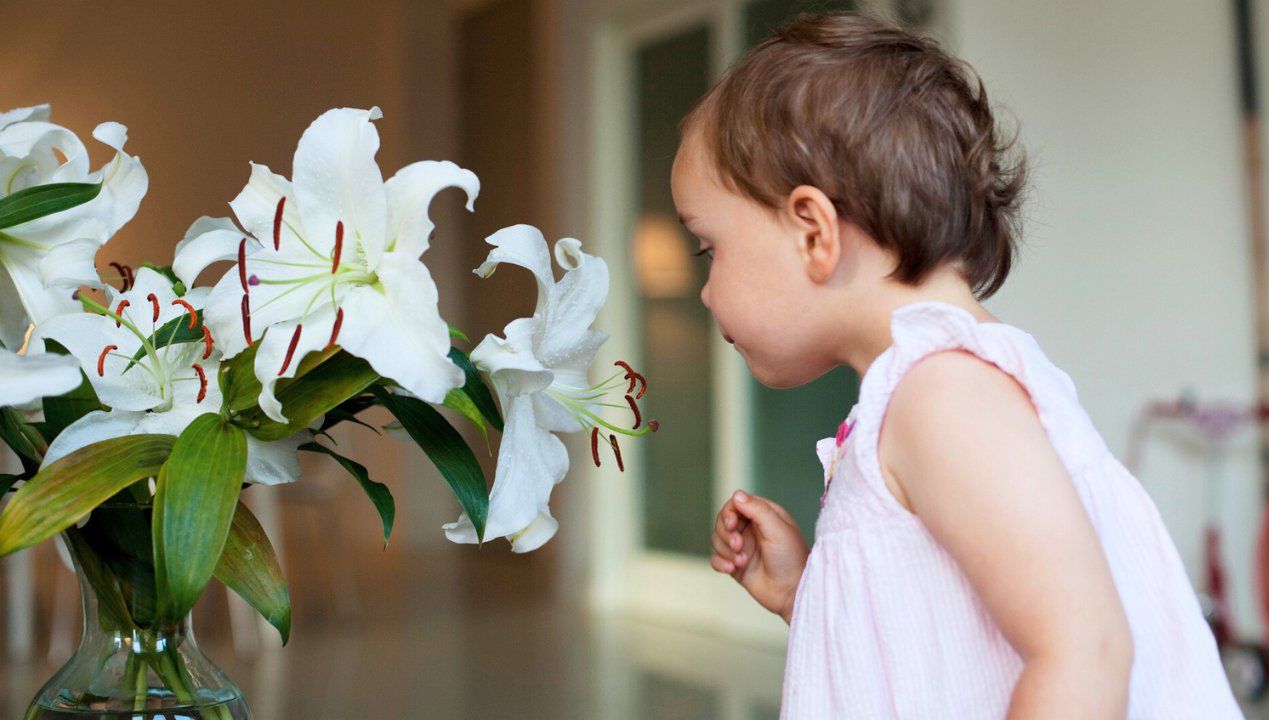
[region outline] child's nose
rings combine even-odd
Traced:
[[[710,308],[709,297],[709,286],[708,282],[702,286],[700,297],[701,297],[701,301],[706,308]]]

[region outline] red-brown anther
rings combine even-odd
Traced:
[[[285,196],[280,198],[276,207],[273,225],[273,235],[275,251],[280,249],[280,235],[284,208],[286,200]]]
[[[128,276],[123,265],[113,261],[108,264],[119,273],[122,285],[123,283],[122,291],[127,291],[127,284]]]
[[[246,269],[246,250],[247,238],[241,238],[238,250],[238,270],[241,287],[245,293],[249,293],[249,284]]]
[[[122,290],[126,291],[132,288],[135,284],[135,277],[130,266],[126,265],[123,265],[123,269],[126,276],[125,286]]]
[[[625,399],[628,403],[634,415],[635,419],[632,429],[638,429],[641,424],[641,413],[635,401],[635,398],[628,394],[625,395]]]
[[[130,305],[130,302],[126,299],[122,299],[118,304],[115,310],[115,314],[121,318],[124,309]],[[121,319],[116,319],[116,328],[121,327]]]
[[[344,231],[344,227],[342,221],[337,222],[335,241],[333,256],[331,273],[334,274],[337,272],[341,255]]]
[[[185,308],[190,318],[188,328],[193,330],[197,325],[197,311],[186,301],[180,298],[173,300],[173,305],[179,305]]]
[[[288,368],[297,347],[302,331],[302,324],[296,326],[281,368],[278,373],[280,377]]]
[[[660,426],[659,420],[653,419],[648,422],[648,425],[652,432],[654,433],[658,431]]]
[[[635,399],[641,399],[647,388],[647,383],[646,378],[636,371],[627,363],[623,361],[618,361],[613,363],[626,371],[624,378],[630,381],[627,394],[634,394]],[[639,392],[635,395],[635,388],[637,382],[640,386]]]
[[[596,467],[600,467],[601,463],[598,451],[599,427],[593,427],[591,435],[591,446],[593,461]]]
[[[206,396],[207,386],[207,380],[206,375],[203,369],[199,364],[195,363],[192,366],[198,376],[200,383],[200,388],[196,399],[196,403],[201,403]]]
[[[251,331],[250,318],[249,295],[244,295],[241,302],[241,307],[244,335],[248,347],[253,346],[253,341]]]
[[[205,347],[205,349],[201,359],[206,359],[211,355],[213,347],[213,339],[210,330],[204,325],[202,329],[203,335],[203,340]]]
[[[97,364],[97,371],[100,376],[104,376],[104,363],[107,356],[111,351],[118,349],[118,346],[112,344],[105,347],[99,356]]]
[[[614,434],[609,434],[609,440],[611,445],[618,465],[619,472],[624,472],[624,466],[618,441]]]
[[[325,348],[329,348],[336,343],[342,323],[344,315],[342,308],[339,308],[332,328],[331,338]]]
[[[152,322],[157,322],[160,315],[160,304],[157,297],[154,293],[149,293],[147,299],[152,303],[153,309]]]

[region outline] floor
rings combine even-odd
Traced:
[[[594,616],[558,580],[559,548],[519,557],[493,545],[478,549],[410,540],[409,530],[385,552],[365,527],[374,527],[369,510],[360,527],[339,527],[342,515],[306,514],[304,503],[286,507],[285,563],[295,608],[292,643],[282,649],[250,621],[233,633],[233,608],[223,587],[212,586],[194,616],[201,646],[244,690],[255,720],[577,719],[582,720],[775,720],[784,662],[782,648],[753,646],[734,638],[719,638],[647,621]],[[21,717],[27,703],[77,641],[79,617],[74,580],[47,544],[32,550],[37,597],[36,655],[29,661],[4,660],[0,635],[0,718]],[[4,616],[5,578],[5,560],[0,560],[0,617]],[[1269,705],[1247,709],[1248,717],[1269,720]]]

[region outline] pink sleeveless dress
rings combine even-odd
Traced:
[[[787,720],[926,718],[945,720],[1004,718],[1023,662],[994,623],[959,567],[914,514],[903,507],[884,484],[877,453],[879,431],[890,397],[903,375],[920,359],[938,351],[960,348],[1000,367],[1026,388],[1100,538],[1132,631],[1135,658],[1130,680],[1129,718],[1136,720],[1243,718],[1225,677],[1215,644],[1177,552],[1150,497],[1110,451],[1081,406],[1070,377],[1049,362],[1032,336],[1005,323],[980,323],[965,310],[946,303],[925,300],[898,308],[891,317],[892,345],[868,368],[862,381],[860,398],[835,438],[822,439],[816,447],[826,472],[826,492],[813,547],[799,586],[791,623],[781,717]]]

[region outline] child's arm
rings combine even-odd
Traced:
[[[1039,421],[1026,390],[1001,369],[964,352],[942,352],[920,362],[899,383],[883,426],[880,450],[884,465],[897,483],[894,494],[913,510],[959,564],[996,622],[1026,664],[1012,696],[1009,718],[1122,718],[1126,714],[1132,651],[1130,630],[1101,546],[1074,486]]]

